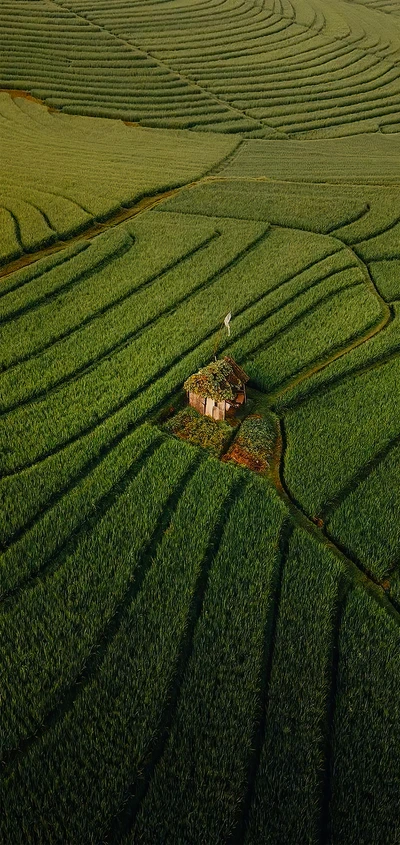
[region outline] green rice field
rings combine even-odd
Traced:
[[[113,0],[3,0],[0,10],[0,692],[0,844],[16,845],[400,845],[400,0]],[[232,356],[249,377],[248,402],[233,421],[218,423],[187,409],[183,383],[216,356]]]

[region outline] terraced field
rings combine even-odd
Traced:
[[[177,128],[189,127],[216,132],[246,132],[263,138],[324,137],[374,131],[398,131],[400,108],[400,25],[396,2],[359,4],[345,0],[265,0],[256,3],[245,0],[195,0],[142,3],[113,2],[112,6],[102,0],[45,0],[4,0],[0,14],[2,29],[0,76],[6,88],[27,90],[50,105],[68,112],[120,118],[150,126]]]
[[[1,785],[0,841],[6,843],[197,845],[395,845],[400,842],[400,532],[400,372],[400,290],[399,3],[310,0],[164,0],[159,2],[84,0],[5,0],[0,11],[0,145],[7,164],[0,177],[0,470]],[[212,358],[216,348],[242,365],[275,440],[266,471],[258,473],[173,436],[162,421],[181,408],[183,381]],[[231,335],[220,329],[227,312],[232,311]]]

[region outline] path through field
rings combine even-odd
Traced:
[[[6,0],[0,11],[0,146],[8,162],[0,177],[0,619],[2,694],[0,737],[2,767],[0,840],[9,843],[148,843],[152,845],[355,845],[399,845],[400,743],[400,485],[400,250],[400,5],[396,2],[337,0],[168,0],[161,2],[85,0]],[[174,437],[160,424],[160,412],[175,413],[186,378],[210,361],[219,337],[219,354],[230,354],[247,372],[278,432],[271,469],[264,477]],[[219,330],[228,311],[232,312],[230,337]]]

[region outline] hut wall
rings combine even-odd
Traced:
[[[210,418],[214,418],[214,402],[211,398],[207,397],[206,401],[205,412],[206,415],[212,417]]]
[[[206,403],[205,414],[215,420],[221,420],[225,419],[225,401],[217,402],[212,399],[208,397]]]
[[[224,420],[226,415],[226,405],[225,400],[216,403],[214,400],[209,397],[206,399],[195,393],[189,391],[188,397],[190,406],[194,407],[197,411],[203,415],[206,415],[215,420]]]
[[[224,420],[226,416],[226,405],[225,400],[218,403],[218,407],[214,407],[214,419],[219,420]]]
[[[189,391],[189,404],[193,407],[200,413],[203,415],[206,413],[205,406],[205,402],[204,398],[197,394]]]

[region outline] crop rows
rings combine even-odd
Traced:
[[[289,545],[289,556],[284,570],[278,614],[275,644],[265,720],[265,728],[249,821],[246,843],[256,843],[261,841],[266,831],[271,842],[317,842],[319,831],[323,825],[324,791],[326,786],[323,767],[327,761],[330,708],[330,694],[336,619],[344,574],[339,562],[302,531],[296,530]]]
[[[151,8],[117,3],[110,9],[100,0],[71,0],[62,6],[76,12],[85,20],[137,47],[148,57],[166,67],[219,103],[223,102],[236,114],[255,122],[246,128],[261,137],[319,133],[328,134],[339,130],[341,134],[375,130],[381,125],[398,122],[400,102],[400,81],[397,65],[393,60],[400,48],[400,31],[395,22],[365,10],[362,26],[351,6],[336,11],[329,3],[296,2],[285,5],[268,3],[262,6],[232,2],[228,5],[210,4],[175,10],[153,3]],[[164,105],[164,120],[168,120],[168,106]]]
[[[226,178],[264,178],[288,182],[306,182],[309,186],[318,183],[325,183],[320,190],[329,191],[333,183],[347,185],[355,185],[366,186],[399,184],[399,135],[389,138],[382,134],[359,135],[355,138],[342,138],[335,140],[314,140],[312,146],[312,178],[310,178],[310,144],[306,141],[297,139],[289,143],[279,140],[267,145],[263,141],[254,139],[248,140],[243,143],[234,157],[220,168],[220,175]],[[381,191],[382,214],[388,209],[391,193]],[[343,203],[344,198],[351,193],[336,189],[336,203]]]
[[[291,184],[287,194],[282,195],[282,183],[253,182],[245,176],[229,181],[229,171],[251,160],[251,148],[261,142],[249,142],[226,168],[221,181],[209,181],[166,202],[162,209],[188,215],[226,213],[229,207],[237,218],[269,219],[273,226],[266,242],[269,269],[273,272],[274,246],[284,263],[283,229],[273,227],[290,226],[291,264],[301,249],[304,257],[305,235],[300,232],[302,218],[308,229],[332,234],[324,243],[342,245],[342,249],[322,259],[261,296],[250,308],[254,323],[249,331],[248,312],[236,314],[234,336],[229,347],[258,386],[274,396],[274,406],[283,417],[287,446],[283,468],[285,481],[290,493],[309,514],[324,520],[328,534],[354,558],[360,567],[389,591],[393,601],[398,602],[398,556],[396,459],[399,439],[396,381],[400,349],[397,297],[398,285],[398,189],[369,186]],[[374,145],[366,138],[355,146],[366,154]],[[316,168],[322,167],[325,157],[316,142]],[[341,178],[351,179],[351,161],[349,156]],[[259,153],[258,163],[266,168],[266,154]],[[341,142],[345,162],[348,142]],[[376,513],[377,498],[382,509]]]
[[[344,609],[339,639],[338,675],[333,738],[332,795],[330,825],[331,841],[348,843],[362,841],[375,844],[394,841],[399,838],[399,820],[395,809],[399,786],[399,710],[398,689],[400,668],[399,661],[399,635],[398,620],[392,618],[360,588],[351,593]]]
[[[8,160],[0,182],[0,548],[0,621],[2,660],[0,841],[15,843],[146,843],[157,845],[271,844],[382,845],[400,840],[398,813],[399,771],[399,498],[398,494],[400,335],[399,230],[400,24],[393,2],[332,3],[327,0],[196,0],[190,3],[89,0],[5,0],[0,11],[0,86],[0,142]],[[266,479],[173,437],[157,415],[176,417],[184,381],[216,353],[233,355],[250,376],[257,408],[275,411],[257,426],[278,433]],[[232,311],[231,335],[219,330],[227,312]],[[23,88],[51,108],[17,95]]]
[[[400,597],[398,583],[399,574],[397,560],[400,539],[399,534],[399,494],[397,481],[399,461],[399,438],[377,455],[364,477],[357,480],[338,504],[327,513],[327,521],[328,529],[335,539],[351,551],[380,582],[384,581],[391,586],[391,594],[397,601]],[[379,509],[375,506],[379,499]]]
[[[226,841],[235,827],[245,791],[258,717],[259,699],[265,680],[265,672],[270,653],[274,603],[280,578],[282,549],[278,547],[279,531],[284,509],[266,486],[256,480],[250,482],[233,506],[211,569],[201,617],[196,627],[192,651],[181,689],[175,720],[163,755],[155,769],[150,786],[135,825],[133,838],[129,834],[127,841],[159,842],[188,841],[194,844],[206,841]],[[263,503],[261,514],[258,510],[260,497]]]
[[[86,676],[82,690],[75,691],[75,705],[64,707],[55,721],[15,764],[19,770],[15,788],[11,782],[1,830],[6,835],[18,835],[19,822],[13,815],[13,806],[21,789],[36,777],[38,761],[43,753],[53,763],[43,776],[42,787],[36,793],[35,806],[24,805],[22,828],[29,838],[51,828],[53,841],[62,840],[66,810],[70,818],[69,835],[73,841],[92,838],[96,828],[100,834],[130,784],[141,780],[141,772],[169,699],[189,630],[201,609],[198,604],[207,580],[208,559],[219,539],[229,506],[228,499],[239,479],[238,473],[229,467],[222,473],[217,463],[211,461],[186,484],[169,526],[164,514],[163,531],[147,556],[146,566],[133,593],[129,587],[135,563],[135,547],[140,551],[143,534],[150,540],[155,524],[149,512],[142,529],[135,538],[143,513],[147,513],[155,485],[160,488],[154,503],[155,509],[167,490],[172,491],[176,483],[176,473],[181,477],[184,470],[183,456],[187,464],[193,461],[193,450],[168,439],[160,451],[158,472],[147,462],[137,480],[143,484],[143,491],[140,497],[127,490],[126,497],[134,519],[125,541],[126,555],[115,541],[116,537],[99,524],[99,531],[111,553],[113,546],[120,561],[110,577],[122,579],[124,556],[128,590],[115,628],[95,673]],[[61,802],[50,768],[56,770],[60,764],[64,772],[63,798]],[[82,790],[91,795],[91,812],[87,815],[80,813]],[[82,589],[90,589],[88,579],[83,578]],[[107,721],[107,743],[103,742],[103,731]],[[80,766],[83,753],[87,765]],[[146,476],[151,486],[146,493]],[[134,514],[141,498],[141,510]],[[98,773],[93,779],[93,765]],[[170,478],[167,466],[174,471]],[[93,537],[93,553],[97,544]]]
[[[177,833],[199,844],[211,832],[217,842],[240,832],[247,842],[259,841],[258,827],[267,832],[271,842],[315,841],[326,826],[352,830],[351,806],[335,766],[337,752],[343,778],[353,777],[354,757],[339,750],[348,743],[347,712],[341,715],[342,696],[361,696],[371,674],[351,658],[351,648],[358,648],[359,627],[354,628],[352,606],[363,602],[378,626],[383,613],[388,639],[398,636],[396,623],[366,593],[349,592],[342,618],[337,614],[349,589],[343,569],[333,556],[297,529],[292,536],[283,506],[267,483],[207,458],[200,463],[198,451],[146,428],[123,441],[104,469],[103,488],[120,477],[106,506],[85,522],[74,544],[40,580],[27,580],[18,596],[4,604],[2,618],[10,654],[19,654],[17,675],[14,658],[5,662],[6,705],[2,719],[4,767],[1,828],[4,839],[62,841],[176,841]],[[368,704],[374,755],[395,767],[394,713],[389,727],[375,731],[381,701],[372,698]],[[365,635],[371,660],[382,663],[381,636],[366,623]],[[383,661],[388,703],[397,680],[391,645]],[[332,707],[331,691],[338,686],[334,736],[327,731]],[[100,472],[80,490],[81,501],[99,488]],[[394,824],[390,801],[386,808],[387,824]],[[340,647],[337,679],[335,654],[339,635]],[[326,805],[324,785],[329,784],[330,810]],[[380,802],[378,788],[373,793],[373,804]],[[42,654],[51,634],[52,649]],[[300,683],[293,696],[293,676]],[[287,812],[276,813],[283,800]],[[365,830],[372,828],[365,813]],[[24,697],[19,696],[23,676]],[[349,635],[355,642],[348,650]]]
[[[61,555],[51,558],[52,548],[38,547],[36,558],[40,553],[41,579],[27,584],[15,605],[11,600],[2,616],[2,641],[7,630],[8,655],[19,653],[20,657],[21,676],[12,661],[4,679],[8,703],[2,718],[2,751],[14,748],[22,736],[30,735],[47,711],[51,711],[63,690],[82,670],[88,655],[121,602],[134,577],[136,563],[145,544],[149,541],[168,500],[193,459],[193,452],[178,450],[177,444],[169,441],[149,456],[135,478],[131,468],[136,458],[133,448],[125,482],[117,481],[117,494],[111,497],[103,514],[97,502],[94,526],[88,521],[72,548]],[[15,711],[13,703],[23,682],[26,694],[22,711]],[[45,642],[52,643],[51,653],[41,664],[38,656]],[[69,534],[73,531],[79,505],[75,503],[75,512],[69,522]],[[88,491],[96,495],[95,479],[89,479]],[[19,562],[15,553],[14,560],[4,559],[4,568]],[[104,473],[100,483],[105,485],[107,477]],[[125,442],[125,460],[129,459]],[[165,484],[160,484],[160,477],[165,478]],[[54,513],[56,525],[60,517]],[[124,467],[119,466],[123,478]],[[123,529],[129,524],[129,532]]]
[[[172,8],[156,2],[144,8],[139,4],[114,3],[112,9],[101,0],[60,0],[52,10],[45,3],[16,5],[8,0],[1,10],[2,39],[0,79],[6,88],[28,90],[49,105],[76,114],[112,117],[158,127],[189,128],[214,132],[247,132],[258,137],[275,138],[300,135],[343,135],[386,128],[393,131],[399,122],[400,81],[397,63],[400,47],[400,29],[396,19],[364,7],[362,22],[350,3],[336,11],[326,0],[254,4],[232,0],[227,3],[200,3]]]
[[[200,177],[235,148],[237,141],[219,136],[158,132],[127,126],[115,121],[100,121],[94,134],[90,119],[51,114],[42,106],[19,97],[13,99],[6,93],[0,94],[0,144],[8,165],[0,180],[0,263],[5,263],[21,255],[75,234],[95,220],[103,220],[124,207],[130,207],[144,197],[162,192]]]
[[[286,477],[295,497],[304,504],[309,512],[316,514],[330,501],[341,497],[341,491],[355,474],[395,437],[399,434],[398,394],[395,387],[400,361],[398,357],[376,368],[368,370],[333,387],[322,396],[313,397],[286,416],[287,434],[290,442],[301,441],[301,451],[289,452],[286,467]],[[310,449],[313,453],[312,462],[307,458]],[[378,416],[374,411],[375,407],[381,409]],[[320,422],[317,431],[315,424],[317,418]],[[340,461],[336,460],[339,452],[341,456]]]
[[[196,349],[199,363],[206,358],[223,314],[233,307],[237,316],[237,331],[233,347],[243,359],[259,352],[267,343],[297,329],[304,317],[312,321],[314,305],[327,303],[326,321],[330,322],[329,300],[333,299],[344,310],[335,329],[330,324],[329,339],[320,342],[317,328],[320,315],[316,314],[316,340],[310,356],[319,356],[325,350],[360,332],[379,319],[380,309],[365,285],[353,257],[344,250],[337,259],[340,246],[334,239],[308,233],[276,230],[270,233],[266,225],[258,222],[200,218],[193,246],[170,270],[147,277],[138,263],[139,283],[132,279],[130,251],[97,275],[86,275],[69,289],[4,325],[4,354],[13,366],[0,377],[8,410],[0,422],[8,431],[8,449],[4,457],[3,472],[22,468],[96,426],[129,403],[150,411],[144,391],[186,355]],[[165,232],[170,225],[188,226],[181,214],[170,221],[165,213],[143,219],[143,226],[128,224],[140,253],[140,240],[146,220],[157,221]],[[295,355],[275,377],[280,382],[310,359]],[[349,309],[358,301],[359,322],[348,318]],[[282,260],[285,250],[292,265],[289,275]],[[293,239],[297,238],[298,254],[292,261]],[[110,271],[116,281],[110,289]],[[276,355],[277,366],[281,358],[278,345]],[[91,246],[82,256],[90,255]],[[51,420],[60,420],[56,427]]]
[[[1,41],[0,82],[5,88],[28,90],[47,104],[77,114],[113,118],[155,126],[162,125],[175,128],[233,123],[236,131],[260,126],[255,120],[244,119],[243,115],[152,58],[122,35],[106,31],[104,27],[93,24],[58,4],[55,9],[49,8],[46,2],[17,4],[6,0],[1,9]]]

